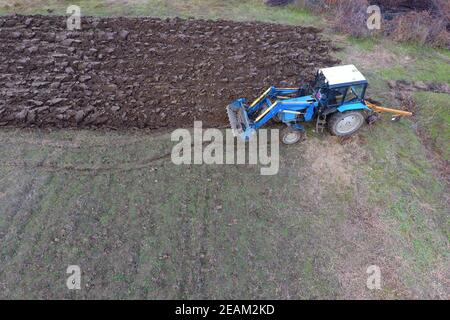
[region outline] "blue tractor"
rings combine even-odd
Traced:
[[[403,116],[411,116],[412,113],[400,110],[381,107],[369,102],[364,99],[368,82],[361,72],[353,65],[346,65],[320,69],[317,72],[313,87],[289,88],[270,87],[252,103],[248,104],[245,98],[237,99],[227,107],[227,112],[234,135],[246,140],[250,138],[256,130],[272,120],[288,125],[281,133],[281,141],[286,144],[292,144],[301,140],[304,136],[304,128],[301,123],[316,120],[316,132],[322,132],[326,126],[333,136],[350,136],[359,130],[365,121],[371,122],[378,118],[379,112],[389,112],[395,114],[392,120],[397,120]]]

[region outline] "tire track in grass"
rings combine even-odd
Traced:
[[[2,261],[0,269],[1,278],[6,280],[8,290],[4,291],[6,298],[22,297],[30,293],[26,291],[27,286],[23,282],[23,277],[29,272],[32,265],[29,260],[30,249],[29,245],[33,246],[39,240],[40,236],[38,231],[41,214],[39,210],[41,204],[48,195],[49,187],[55,183],[56,176],[52,175],[40,178],[38,177],[32,177],[26,182],[23,190],[18,196],[19,200],[11,207],[12,211],[11,220],[6,234],[2,241]],[[44,190],[37,188],[40,179]]]
[[[207,269],[207,259],[208,253],[207,249],[208,231],[208,217],[210,214],[209,209],[211,205],[211,190],[210,186],[206,183],[204,183],[201,188],[202,192],[198,202],[203,203],[203,207],[201,210],[201,223],[199,233],[199,247],[200,245],[199,253],[198,262],[199,260],[198,280],[197,280],[199,289],[200,299],[208,299],[207,288],[206,277],[205,273]],[[210,171],[208,166],[204,166],[204,170],[202,170],[202,181],[208,181],[208,177],[210,176]]]

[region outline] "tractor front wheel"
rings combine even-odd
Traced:
[[[303,130],[299,130],[291,128],[292,127],[287,127],[282,130],[281,135],[281,139],[284,144],[289,145],[294,144],[303,139],[305,135],[305,133]]]
[[[361,111],[355,110],[350,111],[342,112],[337,112],[333,114],[328,122],[328,127],[330,131],[333,135],[340,136],[349,136],[359,130],[364,123],[365,118]]]

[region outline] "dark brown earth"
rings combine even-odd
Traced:
[[[240,97],[253,98],[270,85],[283,86],[297,86],[304,81],[311,81],[316,68],[334,65],[339,63],[329,55],[331,48],[319,35],[320,30],[309,27],[296,27],[262,23],[240,23],[225,21],[137,18],[82,18],[82,31],[67,31],[65,17],[24,16],[0,17],[0,126],[78,127],[83,128],[147,128],[154,129],[192,126],[193,120],[204,120],[204,125],[219,126],[227,123],[225,107],[230,101]]]
[[[411,91],[428,91],[438,93],[445,93],[450,94],[450,87],[447,83],[443,83],[418,81],[395,80],[391,80],[387,82],[391,90],[395,92],[397,96],[404,94],[408,95]]]

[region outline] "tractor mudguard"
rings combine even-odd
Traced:
[[[370,111],[371,109],[370,110],[367,106],[360,102],[356,102],[358,103],[353,103],[345,104],[337,108],[338,111],[342,113],[343,112],[351,110],[366,110]]]

